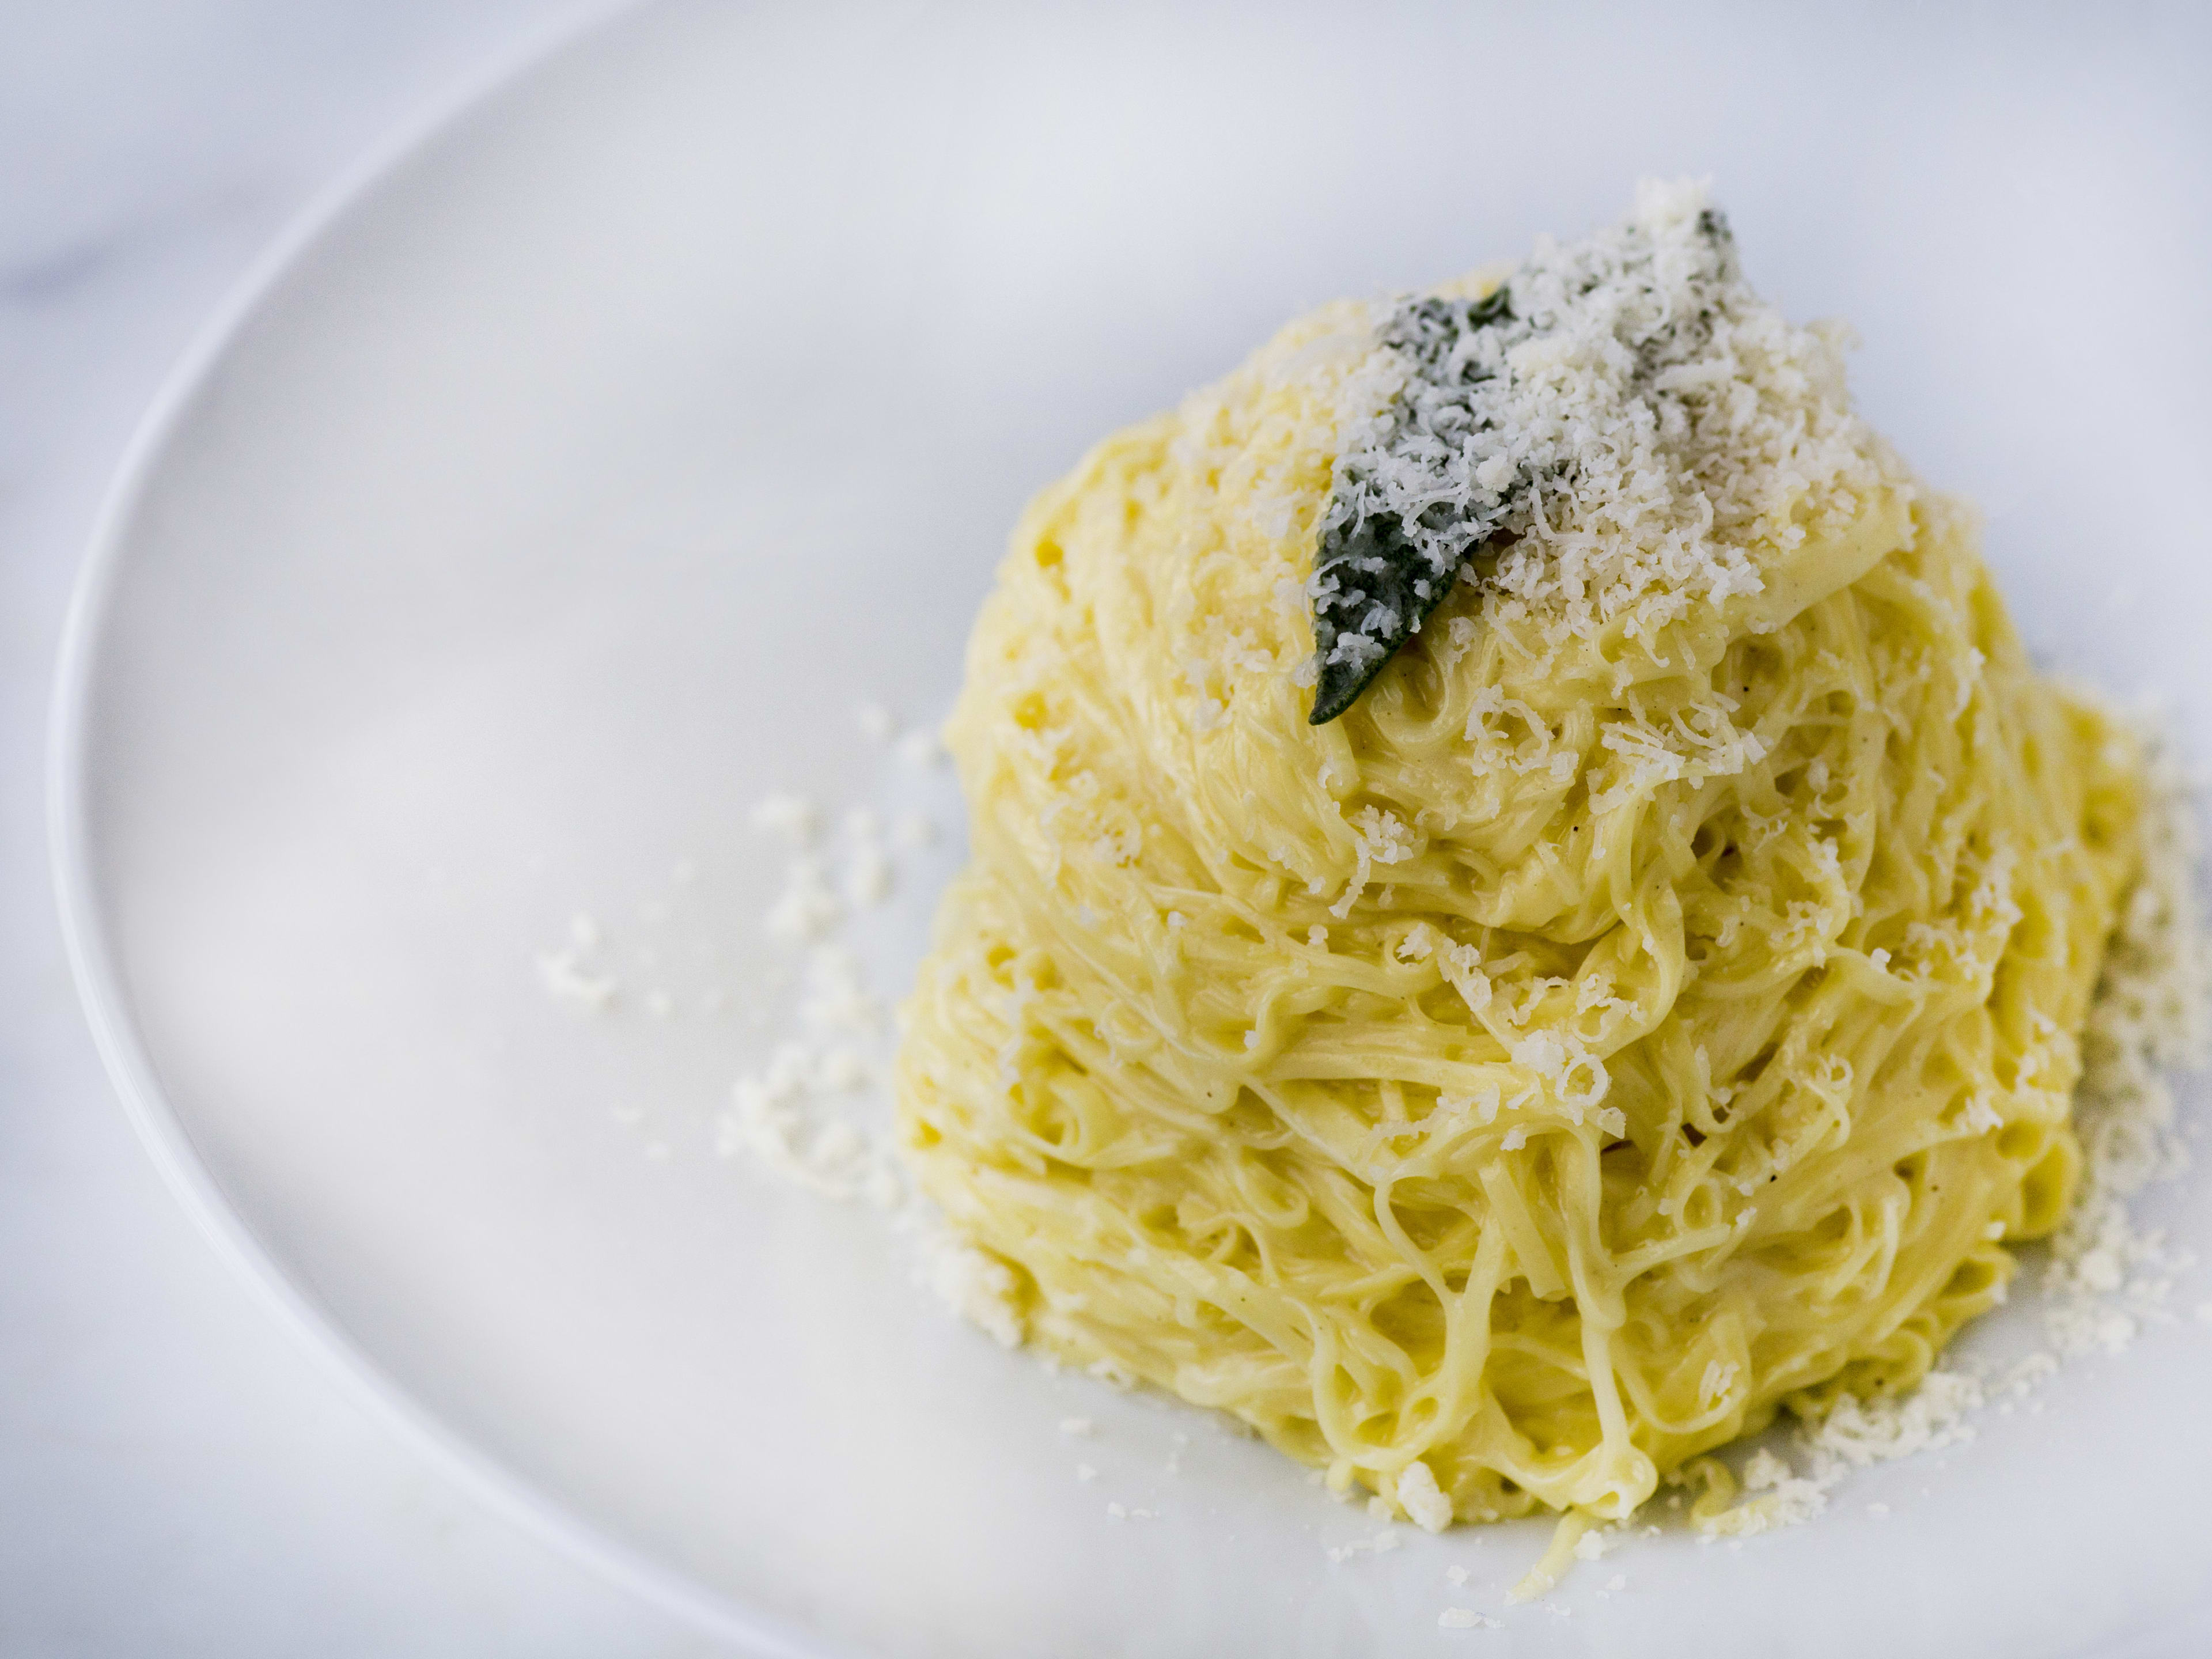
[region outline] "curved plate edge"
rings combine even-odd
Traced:
[[[131,436],[100,506],[66,612],[52,684],[46,775],[50,870],[65,955],[97,1051],[137,1135],[169,1189],[203,1237],[349,1395],[473,1498],[521,1530],[695,1627],[771,1659],[825,1659],[820,1644],[705,1589],[686,1576],[618,1540],[467,1441],[386,1373],[321,1303],[286,1270],[231,1206],[165,1095],[133,1023],[88,858],[87,714],[108,600],[125,544],[149,484],[182,419],[266,299],[330,230],[409,161],[425,153],[487,102],[650,7],[638,0],[589,0],[582,10],[515,46],[378,143],[322,189],[256,258],[169,371]]]

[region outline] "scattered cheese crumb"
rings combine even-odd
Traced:
[[[1862,1400],[1848,1394],[1839,1397],[1823,1420],[1802,1431],[1798,1440],[1811,1455],[1811,1471],[1802,1476],[1771,1448],[1760,1447],[1743,1467],[1742,1483],[1750,1498],[1698,1522],[1706,1536],[1747,1537],[1807,1521],[1826,1510],[1828,1495],[1851,1469],[1960,1443],[1975,1437],[1966,1415],[1984,1403],[1985,1395],[1978,1381],[1960,1371],[1933,1370],[1907,1395]]]
[[[1382,1554],[1398,1548],[1401,1540],[1398,1534],[1393,1528],[1386,1527],[1369,1538],[1352,1540],[1341,1546],[1328,1547],[1326,1553],[1330,1562],[1339,1564],[1362,1553]]]
[[[923,726],[909,732],[897,743],[896,750],[899,759],[907,765],[918,770],[933,767],[940,762],[944,755],[943,744],[935,732]]]
[[[872,908],[881,904],[890,897],[892,890],[894,872],[890,860],[878,848],[865,845],[854,852],[847,881],[847,895],[855,908]]]
[[[754,809],[751,821],[756,829],[777,835],[795,848],[811,847],[820,835],[822,816],[813,805],[798,795],[778,793],[764,798]]]
[[[827,873],[818,859],[803,857],[793,861],[787,872],[785,890],[766,915],[766,925],[770,934],[785,941],[801,942],[823,938],[843,917],[843,907],[828,884]]]
[[[1431,1534],[1442,1533],[1452,1522],[1453,1510],[1450,1500],[1442,1491],[1427,1463],[1415,1460],[1399,1474],[1395,1487],[1398,1504],[1415,1523]]]
[[[615,1001],[619,984],[613,977],[585,972],[573,951],[542,952],[536,960],[542,983],[549,995],[558,1000],[574,1003],[596,1012],[604,1012]]]
[[[1471,1609],[1450,1607],[1438,1615],[1438,1627],[1447,1629],[1503,1628],[1501,1622]]]
[[[1769,1449],[1762,1448],[1754,1452],[1745,1466],[1741,1477],[1742,1485],[1747,1491],[1757,1492],[1775,1488],[1791,1477],[1792,1468]]]
[[[1024,1320],[1016,1299],[1017,1282],[1011,1268],[1002,1261],[975,1246],[947,1237],[939,1238],[929,1255],[929,1283],[946,1304],[1007,1348],[1019,1347],[1025,1336]]]

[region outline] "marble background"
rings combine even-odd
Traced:
[[[164,374],[256,253],[323,184],[392,129],[572,25],[584,8],[545,0],[7,0],[0,8],[0,1656],[678,1656],[718,1648],[483,1510],[354,1404],[199,1237],[139,1148],[94,1055],[63,958],[46,864],[43,774],[50,678],[64,606],[98,503],[125,441]]]

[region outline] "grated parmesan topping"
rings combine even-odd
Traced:
[[[1361,382],[1380,397],[1347,432],[1327,526],[1345,537],[1371,519],[1401,526],[1442,589],[1478,546],[1498,547],[1494,570],[1479,578],[1491,605],[1541,619],[1554,639],[1588,633],[1627,614],[1632,635],[1656,628],[1694,604],[1761,590],[1757,545],[1787,550],[1814,529],[1846,523],[1869,489],[1906,487],[1903,473],[1848,402],[1840,325],[1794,326],[1745,283],[1729,228],[1698,181],[1644,181],[1627,222],[1575,244],[1545,240],[1493,295],[1476,301],[1430,295],[1400,301],[1374,322],[1386,370]],[[1315,669],[1384,655],[1407,619],[1386,605],[1347,606],[1354,571],[1316,571],[1309,596],[1343,621]]]

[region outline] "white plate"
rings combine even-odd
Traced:
[[[1099,434],[1213,374],[1307,303],[1417,282],[1620,213],[1639,170],[1716,169],[1757,278],[1799,314],[1846,311],[1863,328],[1862,399],[1930,474],[1988,504],[1995,555],[2031,636],[2066,666],[2171,696],[2192,736],[2205,730],[2207,309],[2200,303],[2207,154],[2152,119],[2173,71],[2146,61],[2132,101],[2077,90],[2072,42],[2016,37],[1996,74],[1973,40],[1828,40],[1782,23],[1570,25],[1408,11],[1364,32],[1284,11],[1052,18],[671,4],[619,20],[478,102],[297,236],[181,377],[134,453],[92,559],[60,694],[56,819],[62,893],[93,1018],[147,1138],[198,1213],[350,1376],[510,1509],[760,1650],[956,1656],[1498,1651],[1662,1655],[2162,1651],[2212,1626],[2201,1496],[2212,1487],[2212,1328],[2185,1319],[2118,1359],[2081,1364],[1946,1458],[1870,1471],[1817,1524],[1730,1550],[1647,1542],[1492,1632],[1438,1632],[1446,1605],[1497,1611],[1542,1529],[1471,1531],[1333,1566],[1323,1550],[1372,1529],[1257,1445],[1001,1352],[917,1292],[879,1218],[826,1205],[711,1155],[709,1119],[773,1032],[699,1007],[709,989],[786,1008],[760,921],[781,870],[747,813],[774,787],[848,804],[927,796],[853,720],[863,696],[916,718],[949,702],[967,623],[1021,501]],[[602,1020],[549,1000],[533,964],[581,908],[600,915],[629,1000]],[[942,853],[915,864],[878,951],[909,962]],[[2185,1236],[2209,1240],[2187,1187],[2160,1200]]]

